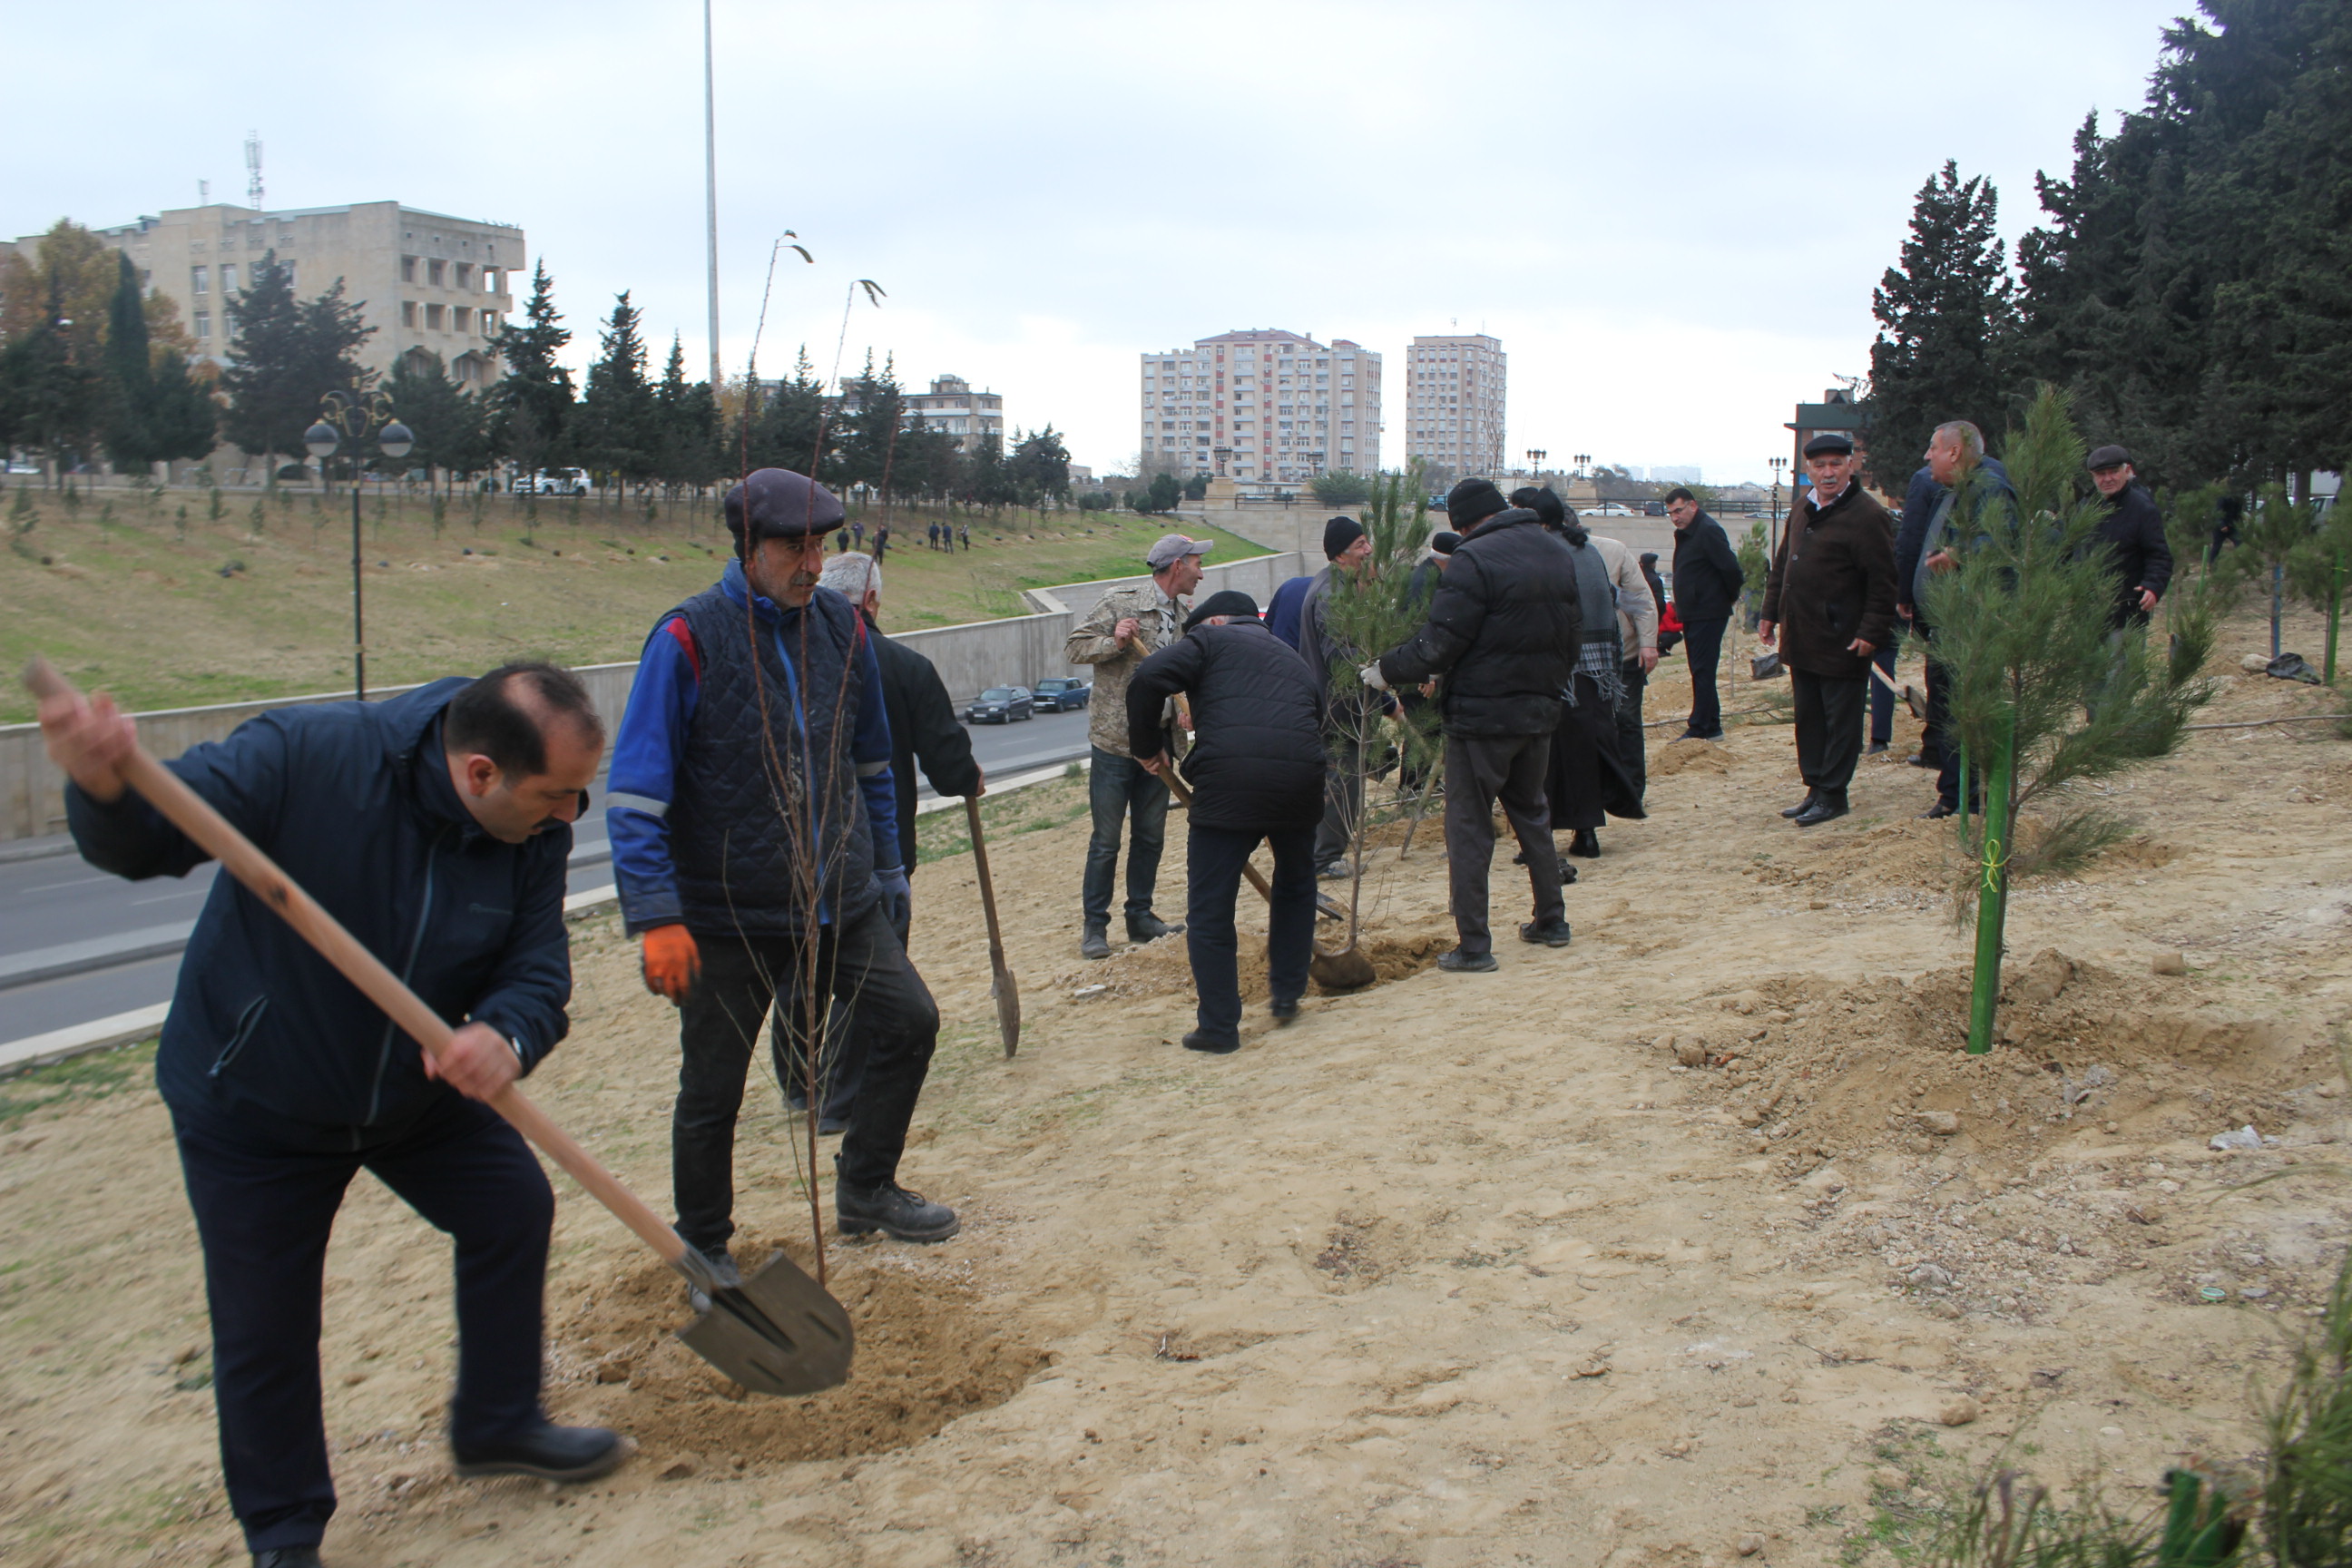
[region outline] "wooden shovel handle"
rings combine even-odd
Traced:
[[[121,770],[127,783],[270,908],[437,1060],[446,1058],[454,1030],[268,857],[187,785],[146,752],[136,746]],[[677,1266],[688,1247],[677,1233],[539,1109],[519,1088],[512,1083],[487,1102],[671,1265]],[[24,672],[23,684],[38,698],[71,694],[73,689],[37,655]]]

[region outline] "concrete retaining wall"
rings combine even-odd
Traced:
[[[930,658],[959,707],[989,685],[1034,685],[1037,679],[1070,670],[1063,651],[1070,626],[1110,588],[1148,580],[1140,577],[1029,590],[1028,599],[1040,612],[1026,616],[899,633],[897,638]],[[0,725],[0,842],[64,832],[63,776],[48,761],[36,723]],[[142,746],[158,756],[170,758],[198,743],[223,739],[247,719],[278,709],[347,700],[344,693],[322,694],[134,714]],[[1302,557],[1292,553],[1246,558],[1207,567],[1199,596],[1231,586],[1250,594],[1263,606],[1276,585],[1302,570]],[[616,728],[633,684],[637,665],[633,661],[579,668],[609,731]],[[406,686],[376,689],[372,699],[388,698],[416,688]]]

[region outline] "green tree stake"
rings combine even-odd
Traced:
[[[2008,866],[2012,848],[2012,815],[2010,809],[2015,766],[2015,721],[2012,708],[2009,742],[1995,752],[1986,803],[1978,897],[1978,921],[1967,1052],[1980,1055],[1990,1051],[1995,1028],[2004,944]]]

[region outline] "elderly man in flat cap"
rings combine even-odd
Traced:
[[[1159,539],[1148,551],[1149,583],[1110,590],[1067,636],[1066,653],[1070,663],[1092,665],[1095,672],[1089,704],[1091,836],[1082,884],[1082,956],[1100,960],[1111,955],[1107,929],[1123,827],[1129,832],[1125,912],[1128,939],[1143,943],[1183,929],[1159,920],[1152,908],[1170,797],[1166,785],[1140,764],[1130,750],[1126,693],[1132,673],[1148,657],[1181,637],[1189,596],[1203,576],[1200,560],[1213,546],[1172,532]],[[1173,721],[1178,709],[1173,700],[1163,706],[1163,724]]]
[[[2093,449],[2085,463],[2107,510],[2098,527],[2098,542],[2107,548],[2117,584],[2117,599],[2110,613],[2110,627],[2118,630],[2132,625],[2145,626],[2169,583],[2174,560],[2165,537],[2161,514],[2147,490],[2137,482],[2136,470],[2126,449],[2116,444]]]
[[[1792,515],[1768,575],[1759,635],[1768,647],[1777,640],[1792,680],[1798,762],[1809,792],[1801,802],[1781,813],[1803,828],[1847,815],[1848,789],[1862,751],[1871,656],[1892,637],[1895,601],[1893,520],[1859,483],[1854,442],[1842,432],[1816,434],[1802,449],[1812,489]]]

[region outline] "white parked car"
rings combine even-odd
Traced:
[[[1630,517],[1634,515],[1631,509],[1620,503],[1608,503],[1599,508],[1596,515],[1605,517]]]
[[[543,470],[521,481],[520,488],[526,493],[556,496],[586,496],[591,489],[589,472],[583,468]]]

